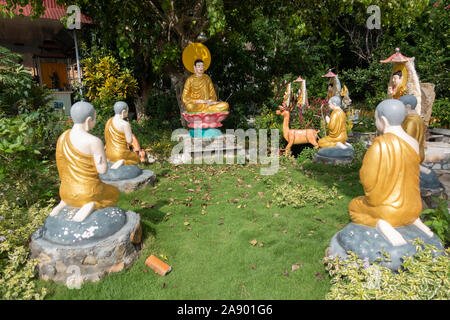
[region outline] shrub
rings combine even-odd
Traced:
[[[38,262],[37,259],[29,259],[29,255],[28,242],[33,232],[41,226],[48,215],[54,203],[50,202],[46,207],[39,204],[33,204],[28,210],[20,207],[14,202],[3,201],[0,206],[0,296],[4,299],[24,299],[28,300],[33,299],[39,300],[44,298],[46,294],[45,288],[37,289],[35,281],[35,270]]]
[[[450,231],[449,227],[450,223],[450,219],[447,205],[449,201],[442,198],[433,197],[433,199],[439,206],[435,209],[427,209],[422,212],[422,216],[425,224],[433,231],[446,247],[450,242]]]
[[[26,100],[31,97],[34,84],[31,73],[24,69],[23,65],[18,62],[22,59],[22,56],[12,52],[5,48],[0,46],[0,113],[13,114],[17,114],[20,108],[26,104]]]
[[[450,102],[448,98],[449,97],[446,97],[442,99],[436,99],[433,105],[433,108],[431,117],[429,125],[431,127],[436,127],[450,129]]]
[[[83,60],[84,68],[84,84],[88,91],[87,90],[86,97],[97,107],[106,108],[111,108],[116,101],[121,100],[125,100],[133,97],[137,92],[138,88],[138,84],[136,80],[128,69],[121,70],[117,60],[109,55],[98,59],[91,57]]]
[[[313,156],[317,153],[319,149],[305,147],[300,153],[297,157],[297,163],[300,164],[308,160],[313,160]]]
[[[325,203],[331,205],[338,196],[338,192],[336,186],[332,186],[331,188],[326,187],[319,187],[289,183],[283,185],[274,186],[273,191],[274,201],[279,207],[290,206],[294,208],[299,208],[308,205],[317,205]]]
[[[42,199],[51,198],[57,193],[55,169],[49,161],[54,158],[54,146],[56,145],[57,137],[64,131],[64,124],[56,122],[57,116],[50,112],[40,111],[24,114],[13,118],[0,118],[0,183],[2,183],[2,194],[5,199],[20,199],[20,203],[27,206]]]
[[[350,251],[345,260],[338,258],[324,258],[324,262],[331,277],[331,291],[326,295],[326,299],[331,300],[422,300],[441,299],[446,300],[450,299],[449,258],[450,249],[446,249],[441,256],[434,253],[439,251],[434,247],[416,240],[417,255],[409,257],[404,257],[401,270],[397,273],[392,273],[390,269],[382,266],[375,262],[371,265],[361,259],[354,253]]]

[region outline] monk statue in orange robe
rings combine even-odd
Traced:
[[[419,148],[420,162],[422,163],[425,157],[424,146],[425,124],[424,120],[421,117],[415,110],[417,104],[417,100],[415,96],[411,95],[403,95],[398,99],[403,102],[405,106],[407,114],[402,124],[402,127],[406,133],[415,139],[419,144]]]
[[[405,106],[401,101],[394,99],[389,99],[381,102],[376,108],[375,115],[377,129],[382,135],[374,139],[373,143],[366,152],[360,172],[360,178],[364,189],[365,195],[353,199],[349,205],[349,212],[351,220],[355,223],[377,228],[393,246],[406,244],[404,238],[394,228],[413,224],[429,236],[433,236],[432,231],[419,220],[422,209],[422,203],[419,186],[419,167],[420,163],[419,148],[419,143],[404,131],[402,124],[405,119],[406,113]]]
[[[136,165],[140,163],[140,159],[137,153],[131,151],[129,147],[133,141],[133,136],[130,124],[129,122],[125,120],[128,116],[129,107],[124,101],[119,101],[114,104],[115,116],[109,119],[106,124],[104,133],[105,137],[106,151],[106,156],[109,161],[114,163],[111,167],[111,169],[116,169],[123,165]]]
[[[107,162],[103,142],[97,137],[88,132],[96,125],[96,113],[94,107],[90,104],[86,102],[77,102],[71,108],[70,113],[74,124],[72,129],[66,130],[58,139],[56,149],[56,163],[61,183],[59,192],[61,201],[52,211],[50,215],[55,216],[66,206],[80,208],[71,220],[79,222],[83,221],[87,217],[95,210],[115,206],[119,197],[119,191],[116,187],[103,183],[98,176],[107,172]]]
[[[327,126],[329,131],[329,133],[326,137],[319,139],[318,143],[320,148],[328,148],[337,146],[343,149],[347,148],[349,146],[346,144],[347,138],[347,117],[345,113],[341,108],[341,99],[337,96],[332,96],[328,101],[329,106],[331,110],[333,110],[330,117],[326,117]]]
[[[229,108],[229,104],[226,102],[221,102],[217,101],[217,96],[212,82],[209,76],[204,73],[204,63],[200,58],[194,61],[194,69],[195,73],[188,78],[185,83],[182,98],[184,104],[187,112],[226,112]]]

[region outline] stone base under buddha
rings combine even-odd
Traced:
[[[139,215],[131,211],[125,211],[117,207],[110,207],[94,211],[83,222],[76,222],[69,220],[78,209],[66,206],[56,217],[49,216],[42,227],[33,233],[30,244],[31,258],[38,259],[38,273],[41,280],[52,281],[66,285],[70,288],[78,288],[84,283],[89,281],[96,282],[106,275],[111,273],[118,272],[133,264],[140,254],[142,235],[142,229]]]
[[[116,186],[120,191],[127,193],[134,191],[145,186],[153,186],[156,180],[156,176],[154,172],[150,170],[142,170],[142,173],[138,176],[133,178],[118,180],[106,180],[101,177],[101,180],[105,183]]]
[[[347,148],[343,149],[338,147],[320,148],[318,152],[313,156],[313,162],[331,164],[335,165],[339,164],[340,165],[351,164],[353,155],[354,153],[354,149],[351,145],[347,143]]]
[[[179,136],[183,142],[183,148],[182,153],[174,154],[169,158],[169,162],[173,164],[199,164],[203,163],[210,164],[215,163],[219,164],[228,163],[232,164],[236,158],[244,164],[249,153],[244,149],[245,145],[243,146],[239,144],[235,135],[229,134],[224,134],[214,137],[205,137],[201,138],[197,137],[193,137],[189,134],[184,134]]]
[[[444,250],[443,245],[434,233],[433,237],[429,237],[414,225],[395,228],[403,237],[408,243],[400,246],[392,246],[390,242],[380,233],[374,228],[353,223],[350,223],[340,231],[334,235],[327,250],[327,256],[333,258],[338,257],[345,259],[347,255],[347,251],[351,251],[357,254],[362,260],[367,259],[370,263],[374,262],[379,258],[384,259],[383,250],[389,254],[390,261],[380,261],[379,265],[386,267],[395,272],[399,270],[403,261],[402,256],[408,257],[413,255],[417,252],[413,240],[418,238],[425,243],[433,245],[439,250]]]

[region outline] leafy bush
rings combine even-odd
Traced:
[[[46,294],[46,288],[37,289],[35,282],[36,275],[35,270],[38,263],[37,259],[29,259],[29,255],[28,242],[32,233],[40,227],[48,215],[54,203],[50,202],[46,207],[39,204],[33,204],[28,210],[20,207],[14,202],[3,201],[0,206],[0,297],[4,299],[34,299],[39,300],[44,298]]]
[[[326,269],[330,274],[332,287],[330,292],[326,295],[326,299],[331,300],[420,300],[442,299],[447,301],[450,297],[449,258],[450,248],[440,255],[434,253],[439,251],[434,247],[415,240],[417,254],[411,257],[404,257],[401,270],[397,273],[392,273],[390,269],[375,263],[370,265],[361,259],[354,253],[350,251],[345,260],[338,258],[324,258]]]
[[[84,84],[88,91],[87,91],[86,95],[96,107],[107,108],[111,108],[116,101],[131,98],[137,93],[138,88],[138,84],[136,80],[128,69],[121,70],[118,61],[114,58],[110,56],[106,56],[99,59],[92,57],[87,58],[82,61],[84,65]]]
[[[283,185],[278,185],[273,188],[274,203],[281,207],[288,206],[295,208],[299,208],[308,205],[317,205],[325,203],[331,205],[338,196],[338,192],[336,186],[332,186],[331,188],[326,187],[317,187],[309,185],[303,185],[290,183],[286,183]]]
[[[26,104],[26,99],[30,98],[34,85],[33,79],[31,73],[24,69],[23,65],[18,62],[22,59],[22,56],[12,52],[5,48],[0,46],[0,113],[13,114],[17,114],[19,108]]]
[[[58,136],[63,132],[65,125],[57,122],[58,117],[54,114],[45,110],[23,114],[13,118],[0,118],[0,183],[2,183],[2,196],[6,199],[17,199],[23,205],[27,206],[42,199],[52,198],[57,192],[56,188],[55,173],[56,169],[49,163],[50,159],[54,159],[54,149]]]
[[[450,129],[450,102],[448,97],[446,97],[442,99],[436,99],[434,102],[433,106],[432,113],[429,125],[430,127],[434,127]]]
[[[300,164],[306,161],[307,160],[312,160],[314,155],[315,154],[317,153],[319,149],[305,147],[300,153],[297,157],[297,163]]]
[[[320,130],[319,136],[323,137],[327,134],[326,127],[325,117],[330,114],[330,110],[328,106],[327,102],[319,97],[311,97],[309,100],[309,104],[297,108],[296,113],[292,112],[291,119],[292,124],[290,129],[313,129]]]
[[[448,200],[444,200],[442,197],[440,198],[433,197],[433,199],[438,205],[437,209],[427,209],[422,212],[422,216],[425,224],[434,232],[444,245],[448,246],[450,243],[450,218],[448,210]]]

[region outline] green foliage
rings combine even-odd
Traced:
[[[401,270],[397,273],[392,273],[390,269],[375,263],[369,266],[353,252],[349,252],[345,260],[338,258],[325,258],[324,262],[331,277],[332,288],[325,298],[329,300],[430,300],[439,299],[446,300],[450,299],[449,258],[450,248],[436,256],[437,248],[422,243],[416,239],[417,253],[411,257],[404,257]]]
[[[435,127],[439,128],[443,128],[450,129],[450,101],[448,97],[445,97],[441,99],[436,99],[434,102],[431,116],[429,126],[433,128]]]
[[[273,109],[268,107],[269,106],[264,106],[261,112],[261,114],[255,117],[255,127],[258,129],[266,129],[268,130],[273,129],[277,129],[281,130],[282,129],[283,117],[277,115]]]
[[[433,199],[439,206],[435,209],[427,209],[422,212],[423,221],[437,236],[442,242],[444,244],[447,246],[450,244],[450,218],[447,204],[449,201],[442,198],[433,197]]]
[[[110,108],[117,100],[125,100],[133,97],[137,92],[138,88],[138,84],[128,69],[121,70],[118,61],[114,58],[110,56],[99,58],[90,57],[83,60],[82,62],[84,66],[84,84],[88,91],[87,91],[86,95],[94,104],[96,106],[104,108]]]
[[[376,127],[374,118],[372,117],[369,118],[364,116],[360,116],[359,119],[353,121],[354,127],[353,125],[352,131],[357,132],[374,132],[376,131]]]
[[[32,95],[34,84],[31,73],[24,69],[24,67],[19,62],[23,56],[12,52],[5,48],[0,46],[0,113],[13,114],[17,114],[19,108],[25,106],[27,101]]]
[[[32,233],[40,227],[49,213],[54,203],[50,202],[47,206],[43,206],[37,203],[32,205],[28,210],[20,207],[14,202],[3,201],[0,205],[0,297],[3,299],[20,299],[29,300],[31,299],[40,300],[44,298],[46,294],[46,288],[38,289],[35,282],[36,275],[35,270],[38,263],[37,259],[29,259],[29,253],[28,242]]]
[[[338,198],[338,192],[336,186],[329,188],[327,186],[323,187],[317,187],[309,185],[301,185],[290,182],[283,185],[274,186],[273,190],[274,202],[280,207],[290,206],[294,208],[298,208],[310,205],[316,206],[322,204],[333,204],[335,199]]]
[[[366,152],[367,150],[366,144],[361,140],[357,141],[359,142],[352,143],[352,145],[354,149],[355,152],[353,156],[352,166],[356,168],[360,168]]]
[[[15,199],[22,205],[28,206],[42,199],[47,199],[55,196],[57,192],[54,179],[55,179],[54,168],[49,165],[49,159],[54,157],[54,147],[56,144],[57,138],[63,131],[66,125],[63,123],[58,123],[59,117],[48,110],[44,109],[29,113],[23,114],[13,118],[0,118],[0,181],[2,184],[2,194],[5,199]]]
[[[297,163],[300,164],[308,160],[308,161],[312,161],[313,159],[314,154],[316,154],[317,153],[319,149],[311,148],[305,147],[307,148],[303,148],[303,149],[297,157]]]

